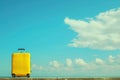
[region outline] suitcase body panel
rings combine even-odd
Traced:
[[[30,70],[31,72],[30,67],[30,53],[24,52],[20,53],[22,52],[15,52],[17,53],[13,53],[12,56],[12,74],[15,74],[15,76],[27,76],[27,74],[30,74]]]

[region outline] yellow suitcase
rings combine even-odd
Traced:
[[[31,64],[30,59],[30,53],[29,52],[21,51],[26,49],[20,48],[19,47],[18,52],[14,52],[12,55],[12,72],[11,70],[12,77],[14,77],[19,76],[17,77],[25,76],[30,77],[31,68],[30,65],[31,65],[30,62]]]

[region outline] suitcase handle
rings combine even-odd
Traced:
[[[18,48],[18,51],[25,51],[25,48]]]

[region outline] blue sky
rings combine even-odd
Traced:
[[[100,77],[109,76],[107,77],[115,76],[119,76],[120,72],[118,72],[120,69],[119,59],[120,55],[120,35],[119,37],[120,31],[120,22],[119,24],[120,18],[120,0],[58,0],[2,0],[0,2],[0,65],[0,76],[10,76],[11,70],[11,53],[17,51],[17,48],[22,47],[31,53],[32,76],[39,76],[44,77],[48,76],[50,77],[54,76],[73,77],[88,77],[92,76],[96,77]],[[106,72],[111,71],[108,73]]]

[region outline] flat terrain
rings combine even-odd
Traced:
[[[0,80],[120,80],[120,78],[0,78]]]

